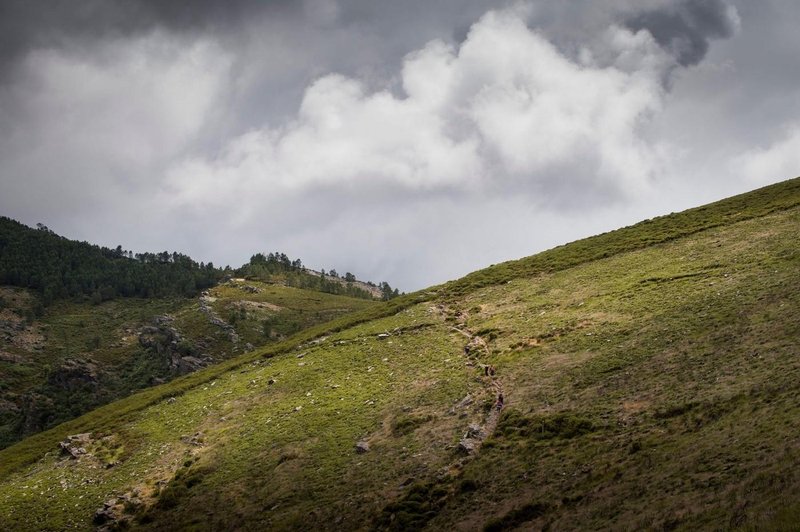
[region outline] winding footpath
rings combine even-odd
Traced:
[[[485,418],[481,426],[477,427],[471,425],[460,442],[461,449],[470,454],[477,452],[483,442],[494,433],[498,424],[502,411],[505,406],[505,396],[502,382],[498,377],[494,366],[481,362],[481,357],[487,360],[491,353],[485,340],[466,326],[467,314],[460,311],[455,314],[457,323],[449,329],[464,336],[468,341],[464,348],[464,354],[471,365],[476,365],[483,371],[484,377],[488,380],[487,387],[491,389],[496,399],[494,405]],[[441,304],[437,309],[441,314],[446,315],[450,309]]]

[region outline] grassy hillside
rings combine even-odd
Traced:
[[[0,451],[0,528],[57,530],[123,523],[147,529],[453,529],[460,530],[555,529],[792,529],[800,516],[800,506],[792,494],[800,489],[796,435],[800,426],[800,253],[796,236],[800,227],[800,178],[679,214],[663,217],[477,272],[457,281],[392,300],[299,333],[283,341],[129,397]],[[86,450],[75,459],[59,451],[60,440],[87,432],[68,448]]]
[[[0,437],[0,449],[21,438],[75,417],[101,405],[147,387],[277,341],[300,330],[370,306],[375,302],[252,281],[244,283],[231,282],[212,288],[199,298],[122,298],[97,304],[78,300],[59,300],[44,308],[38,293],[18,287],[0,287]]]

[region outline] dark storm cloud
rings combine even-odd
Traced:
[[[277,12],[297,10],[299,2],[288,0],[119,0],[115,1],[97,0],[50,0],[40,1],[18,0],[1,0],[0,5],[0,76],[4,76],[19,58],[31,49],[46,47],[62,47],[77,44],[90,44],[97,40],[110,37],[129,36],[158,27],[177,32],[196,31],[222,31],[239,25],[250,17]]]
[[[635,31],[644,29],[650,32],[661,47],[670,53],[681,66],[690,66],[698,64],[707,54],[712,39],[728,38],[734,34],[738,25],[738,19],[725,0],[682,0],[650,11],[638,13],[624,21],[625,26]]]
[[[361,25],[373,29],[389,41],[406,40],[400,34],[430,33],[431,28],[440,26],[449,19],[464,28],[486,9],[507,3],[487,0],[472,0],[461,2],[446,1],[433,6],[424,1],[386,3],[358,0],[341,3],[324,0],[110,0],[47,0],[34,2],[27,0],[0,0],[0,69],[5,70],[14,60],[32,48],[65,46],[73,42],[87,42],[110,37],[129,36],[158,27],[177,32],[201,32],[234,33],[253,20],[267,18],[280,19],[284,23],[296,25],[301,17],[314,17],[312,12],[326,4],[341,11],[337,21],[338,26]],[[425,11],[424,20],[418,15]]]

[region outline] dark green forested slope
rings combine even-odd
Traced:
[[[80,296],[87,296],[99,301],[122,297],[194,296],[204,289],[214,285],[222,276],[222,272],[211,264],[198,263],[183,254],[166,252],[134,254],[123,250],[120,245],[114,250],[83,242],[78,242],[59,236],[44,226],[34,229],[6,217],[0,217],[0,284],[34,289],[40,293],[44,306],[57,299]]]
[[[90,298],[94,303],[120,297],[149,297],[196,296],[199,292],[216,284],[225,276],[233,275],[327,293],[370,299],[380,298],[389,299],[399,294],[385,282],[379,285],[358,281],[350,272],[341,278],[334,269],[321,275],[304,268],[300,259],[291,260],[282,252],[254,254],[248,263],[235,270],[214,268],[213,263],[198,263],[186,255],[175,252],[139,253],[124,250],[121,245],[113,249],[67,239],[40,225],[34,229],[6,217],[0,217],[0,284],[35,289],[41,296],[41,302],[46,306],[54,300],[82,296]]]

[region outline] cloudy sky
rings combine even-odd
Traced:
[[[409,292],[504,260],[521,257],[565,242],[800,175],[800,4],[793,0],[535,0],[528,1],[428,0],[197,0],[0,0],[0,213],[32,225],[39,222],[68,237],[139,251],[179,250],[203,261],[239,266],[255,251],[281,250],[312,267],[350,271],[363,279],[384,280]]]

